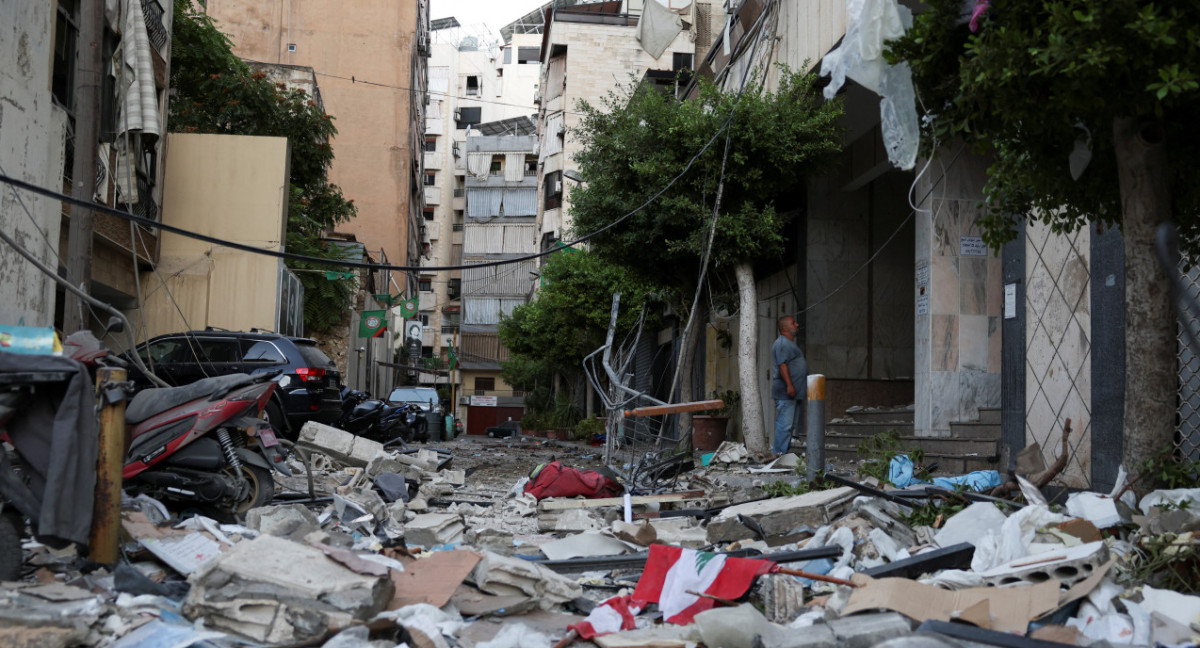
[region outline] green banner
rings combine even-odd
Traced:
[[[402,317],[409,319],[416,317],[419,310],[419,299],[415,297],[400,302],[400,312]]]
[[[454,370],[458,368],[459,361],[454,348],[453,343],[449,343],[448,362],[448,367],[450,370]]]
[[[381,336],[387,329],[386,310],[373,310],[371,311],[362,311],[360,319],[359,337],[366,338],[372,338]]]

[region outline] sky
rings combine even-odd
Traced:
[[[465,27],[483,23],[497,34],[502,27],[543,4],[547,0],[431,0],[430,9],[431,19],[435,19],[453,16]]]

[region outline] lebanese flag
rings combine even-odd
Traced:
[[[575,630],[582,639],[589,640],[597,636],[634,628],[634,616],[641,611],[642,606],[634,604],[631,596],[613,596],[599,604],[583,621],[568,627],[569,630]]]
[[[691,623],[695,614],[713,608],[716,601],[687,593],[688,591],[701,592],[722,598],[735,599],[745,594],[756,577],[771,572],[779,566],[768,560],[738,558],[672,546],[655,544],[650,546],[646,567],[632,596],[632,602],[640,608],[651,602],[657,602],[665,621],[681,625]]]

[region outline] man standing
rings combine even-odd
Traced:
[[[800,327],[793,316],[782,316],[777,321],[779,336],[772,345],[772,357],[774,368],[772,380],[771,395],[776,404],[776,416],[772,450],[777,455],[788,453],[797,415],[797,400],[806,397],[807,381],[807,370],[806,361],[803,353],[794,340]]]

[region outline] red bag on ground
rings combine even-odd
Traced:
[[[533,494],[537,500],[550,497],[572,497],[581,495],[588,498],[598,498],[615,497],[622,494],[624,488],[612,479],[595,471],[581,470],[563,466],[558,460],[537,468],[531,475],[531,479],[525,486],[524,492]]]

